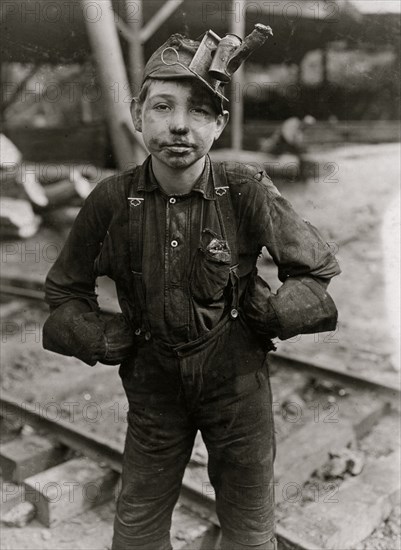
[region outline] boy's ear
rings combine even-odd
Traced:
[[[138,132],[142,132],[142,107],[138,100],[138,98],[134,97],[131,102],[130,108],[132,120],[135,128]]]
[[[225,109],[222,114],[219,114],[216,120],[216,127],[215,138],[213,139],[217,140],[220,136],[227,124],[229,120],[229,112]]]

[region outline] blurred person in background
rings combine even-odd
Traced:
[[[307,161],[305,157],[307,150],[305,143],[305,133],[306,129],[312,126],[316,123],[316,119],[312,115],[307,115],[302,119],[295,117],[291,117],[285,120],[281,126],[268,138],[262,138],[259,143],[259,150],[265,153],[279,156],[285,154],[292,154],[296,156],[299,162],[299,174],[302,181],[306,179]]]

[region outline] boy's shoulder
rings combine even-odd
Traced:
[[[232,161],[226,161],[215,164],[215,169],[221,173],[224,171],[232,193],[240,193],[241,195],[254,197],[260,195],[261,199],[266,197],[272,199],[281,195],[262,166],[257,164],[253,165]]]
[[[107,189],[120,190],[130,186],[132,180],[135,176],[140,168],[138,165],[132,168],[122,172],[118,172],[107,177],[103,179],[97,184],[96,188],[101,189]]]
[[[99,181],[96,185],[91,194],[94,201],[108,204],[109,207],[117,206],[121,204],[121,198],[128,196],[130,187],[138,174],[139,166],[137,166],[128,170],[111,175]]]

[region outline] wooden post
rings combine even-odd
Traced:
[[[142,14],[142,0],[135,0],[135,5],[136,9],[134,14],[130,14],[130,4],[132,4],[132,0],[126,0],[126,21],[128,26],[131,30],[131,37],[129,43],[129,70],[131,89],[135,97],[139,92],[140,86],[142,79],[144,66],[143,51],[141,40],[141,31],[143,19]]]
[[[242,149],[243,127],[243,100],[244,78],[244,69],[242,64],[239,69],[234,73],[231,82],[230,106],[229,107],[231,119],[231,148],[237,150]],[[230,32],[239,36],[244,39],[246,30],[246,22],[245,18],[246,12],[245,0],[232,0],[232,8],[231,15]]]
[[[329,81],[328,70],[328,47],[327,42],[325,42],[321,50],[321,56],[322,78],[322,85],[326,88]]]
[[[96,4],[89,0],[81,0],[84,18],[90,42],[98,67],[102,92],[104,100],[113,149],[119,170],[125,170],[144,161],[146,150],[142,140],[142,136],[134,130],[129,110],[131,93],[124,63],[117,31],[113,17],[112,0],[104,0]],[[135,139],[135,145],[130,138],[130,135]]]

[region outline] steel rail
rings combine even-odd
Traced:
[[[391,406],[399,410],[401,407],[401,388],[392,386],[357,374],[331,369],[327,367],[309,360],[306,361],[301,359],[295,358],[280,352],[274,352],[270,357],[270,363],[279,367],[287,367],[303,373],[308,376],[333,382],[351,388],[375,392],[391,404]]]
[[[122,473],[123,453],[123,447],[97,434],[90,433],[66,420],[49,418],[44,409],[36,404],[25,402],[18,402],[17,398],[6,392],[2,391],[0,397],[0,417],[6,418],[8,417],[23,424],[27,424],[36,430],[46,432],[68,448],[79,452],[98,462],[105,464],[118,473]],[[203,492],[201,487],[193,480],[190,474],[186,471],[183,478],[181,496],[188,507],[195,511],[200,512],[214,524],[219,525],[214,509],[214,498],[210,495]],[[198,467],[197,463],[193,463],[194,467]]]
[[[323,365],[313,362],[313,360],[305,360],[293,357],[284,353],[278,352],[273,352],[269,357],[272,364],[281,367],[287,367],[302,372],[310,377],[315,377],[351,387],[379,393],[381,397],[385,399],[397,410],[401,410],[401,388],[392,386],[385,383],[367,378],[358,374],[335,370]],[[3,277],[0,283],[0,293],[14,297],[25,298],[40,301],[44,301],[44,293],[43,284],[37,280],[31,281],[18,277]],[[112,314],[116,312],[111,309],[102,308],[102,311],[106,314]]]
[[[25,402],[19,403],[15,397],[3,391],[0,396],[0,415],[4,418],[11,417],[23,424],[27,424],[38,430],[43,430],[54,435],[57,440],[71,449],[81,452],[87,456],[99,462],[103,462],[119,473],[122,469],[122,458],[123,454],[122,449],[105,438],[95,434],[91,434],[67,421],[62,419],[55,420],[48,417],[45,410],[36,404]]]
[[[5,417],[9,415],[29,425],[38,430],[43,430],[51,434],[55,439],[69,448],[80,452],[98,462],[105,464],[118,473],[122,471],[123,452],[121,448],[102,437],[98,435],[90,434],[62,419],[53,420],[48,418],[43,411],[37,411],[31,403],[20,403],[10,394],[2,392],[0,399],[0,416]],[[220,524],[215,511],[215,498],[210,494],[204,492],[202,487],[191,477],[189,471],[191,464],[190,462],[183,477],[180,497],[182,502],[195,513],[197,513],[219,528]],[[294,537],[294,533],[290,533],[277,524],[276,529],[276,536],[280,544],[287,548],[288,544],[292,548],[305,548]]]

